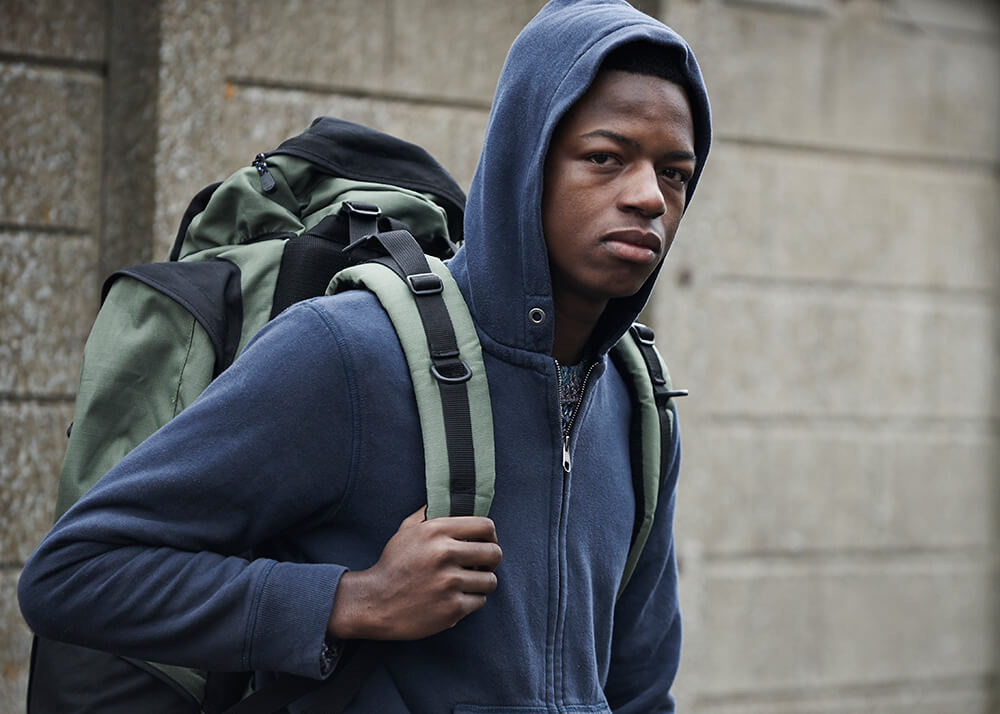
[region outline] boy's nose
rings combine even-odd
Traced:
[[[621,197],[623,210],[635,211],[647,218],[654,219],[659,217],[666,212],[667,206],[660,186],[659,179],[655,166],[643,163],[633,167],[626,177],[627,183]]]

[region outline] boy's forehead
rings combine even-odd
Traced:
[[[593,114],[642,113],[660,105],[663,92],[682,95],[686,115],[691,116],[691,104],[687,91],[681,84],[655,75],[635,73],[614,69],[602,69],[583,93],[570,107],[560,120],[556,130],[556,134],[574,117],[584,113]]]

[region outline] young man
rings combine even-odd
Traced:
[[[146,659],[213,670],[246,669],[319,678],[328,674],[344,639],[380,640],[378,664],[354,702],[356,712],[673,712],[670,689],[679,658],[680,626],[671,525],[680,445],[665,445],[672,464],[650,537],[626,591],[617,599],[633,525],[634,501],[629,454],[630,397],[607,353],[642,309],[707,157],[710,138],[709,106],[697,65],[686,44],[673,31],[617,0],[555,1],[548,4],[515,41],[503,70],[467,208],[464,247],[449,264],[477,323],[490,383],[496,444],[496,492],[489,518],[423,519],[424,487],[421,433],[407,368],[395,334],[373,295],[357,290],[300,304],[275,319],[193,405],[126,457],[56,525],[25,568],[18,593],[26,619],[39,634]]]

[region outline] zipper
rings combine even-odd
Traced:
[[[269,193],[275,189],[276,185],[276,181],[269,172],[265,153],[258,153],[251,164],[257,171],[259,177],[261,188],[264,193]]]
[[[597,363],[595,362],[590,365],[581,382],[579,397],[567,421],[562,433],[562,463],[563,473],[557,538],[560,542],[558,550],[559,565],[556,569],[557,597],[557,609],[554,642],[564,641],[565,623],[565,600],[563,594],[564,565],[565,549],[562,542],[568,508],[568,483],[572,462],[570,452],[570,442],[573,428],[583,402],[590,377]],[[552,691],[555,702],[561,701],[561,695],[564,691],[563,677],[562,646],[554,648],[551,679]],[[554,359],[556,370],[560,419],[561,419],[561,403],[563,384],[559,361]]]
[[[585,374],[581,384],[580,394],[578,399],[563,431],[562,446],[562,464],[565,476],[569,474],[572,464],[570,453],[570,438],[573,426],[583,402],[590,376],[597,364],[593,362]],[[557,381],[561,410],[562,384],[562,379],[558,360],[554,360],[556,365]]]

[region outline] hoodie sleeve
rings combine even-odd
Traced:
[[[667,476],[657,504],[654,524],[634,574],[616,606],[611,659],[605,693],[612,710],[617,714],[674,713],[674,701],[671,690],[678,666],[681,642],[681,621],[678,597],[677,569],[672,527],[680,460],[680,444],[678,430],[674,429]]]
[[[127,455],[60,519],[26,564],[18,588],[21,610],[32,629],[42,636],[159,662],[219,670],[273,670],[320,678],[320,656],[328,618],[343,565],[248,560],[240,555],[293,527],[307,528],[340,502],[351,476],[356,397],[334,325],[309,303],[288,310],[255,338],[244,354],[189,407]]]

